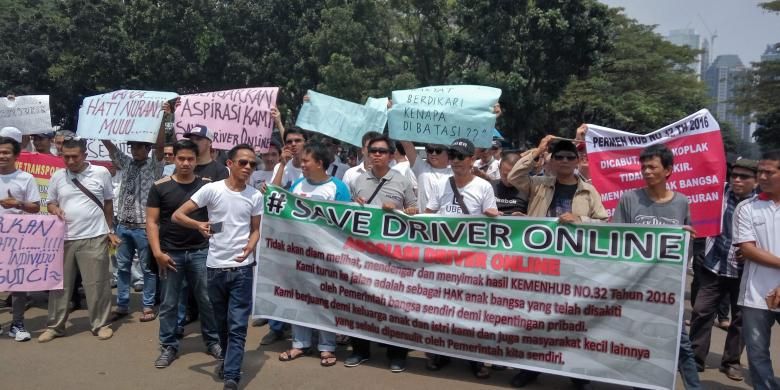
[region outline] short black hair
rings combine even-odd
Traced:
[[[188,139],[184,139],[180,140],[170,146],[173,146],[173,155],[177,155],[180,150],[192,150],[197,158],[199,155],[198,145]]]
[[[282,147],[279,142],[275,139],[272,138],[269,143],[269,151],[271,147],[272,148],[276,148],[279,153],[281,154],[282,148]]]
[[[305,142],[309,139],[307,132],[301,128],[297,126],[293,126],[285,131],[284,136],[284,141],[286,141],[288,136],[291,134],[298,134],[302,136]]]
[[[398,152],[401,156],[406,156],[406,152],[402,142],[398,141],[395,142],[395,147]]]
[[[391,154],[395,153],[395,145],[391,139],[388,136],[382,135],[372,138],[368,141],[368,148],[370,148],[372,144],[376,143],[377,142],[385,142],[388,146],[389,153]]]
[[[86,153],[87,150],[86,139],[69,138],[71,139],[66,138],[63,142],[62,147],[65,148],[79,148],[82,153]]]
[[[361,146],[366,146],[368,141],[377,137],[382,136],[382,134],[378,132],[374,131],[370,131],[365,133],[362,137],[361,142]]]
[[[227,155],[228,160],[233,160],[235,157],[238,151],[243,149],[251,151],[253,155],[255,154],[254,149],[251,145],[244,143],[243,144],[239,144],[230,149]]]
[[[21,150],[21,145],[14,139],[10,137],[0,137],[0,145],[6,144],[10,144],[12,147],[12,151],[14,156],[18,156],[20,154]]]
[[[668,169],[672,169],[674,164],[674,156],[670,149],[666,145],[660,144],[656,144],[647,147],[643,149],[639,157],[640,163],[658,156],[661,161],[663,168]]]
[[[780,167],[780,149],[773,149],[775,150],[770,150],[763,152],[761,156],[761,160],[769,160],[778,162],[778,166]]]
[[[174,143],[168,142],[170,143],[165,143],[164,147],[173,147],[174,145]]]
[[[330,166],[334,159],[333,155],[328,147],[319,142],[312,141],[307,143],[302,151],[307,154],[311,154],[315,160],[322,162],[324,170]]]
[[[520,154],[513,152],[508,152],[503,154],[500,164],[508,164],[512,166],[514,166],[520,158]]]

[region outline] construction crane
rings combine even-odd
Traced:
[[[709,58],[715,59],[714,50],[714,44],[715,40],[718,36],[717,34],[717,30],[714,31],[710,30],[707,24],[702,16],[698,13],[696,14],[709,34]],[[710,64],[706,64],[707,67]]]

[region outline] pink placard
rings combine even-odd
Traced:
[[[673,172],[667,182],[667,188],[684,194],[689,198],[692,224],[699,238],[720,235],[726,168],[725,154],[719,125],[707,110],[702,110],[679,121],[646,135],[633,134],[600,126],[588,125],[586,139],[590,172],[593,184],[601,195],[602,202],[611,217],[623,192],[645,186],[640,167],[639,155],[644,148],[650,145],[660,143],[665,144],[675,155]]]
[[[248,144],[263,152],[268,151],[274,121],[271,115],[271,108],[276,106],[276,100],[278,93],[278,87],[268,88],[250,88],[203,93],[181,96],[181,103],[175,110],[175,131],[179,139],[194,127],[200,125],[205,126],[213,133],[212,148],[227,150],[238,144]]]
[[[25,214],[1,214],[0,219],[0,291],[35,291],[58,290],[63,288],[63,261],[65,224],[56,217],[49,215]]]

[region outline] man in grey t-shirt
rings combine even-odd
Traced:
[[[613,216],[612,222],[618,223],[683,225],[690,231],[690,214],[688,200],[685,195],[669,190],[666,186],[667,180],[671,176],[673,168],[673,154],[666,146],[658,144],[645,148],[640,155],[641,172],[646,184],[644,188],[637,189],[623,193]],[[689,337],[683,326],[681,329],[678,368],[682,376],[684,387],[688,390],[701,388],[699,377]]]

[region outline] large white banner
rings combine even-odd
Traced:
[[[681,227],[607,224],[560,225],[552,219],[420,216],[410,217],[376,208],[299,198],[273,185],[266,194],[254,308],[254,315],[423,351],[509,366],[631,386],[659,389],[674,388],[681,324],[688,234]]]
[[[19,96],[12,99],[4,98],[0,98],[0,128],[8,126],[18,128],[24,134],[38,134],[52,131],[49,101],[49,95],[31,95],[29,96]]]

